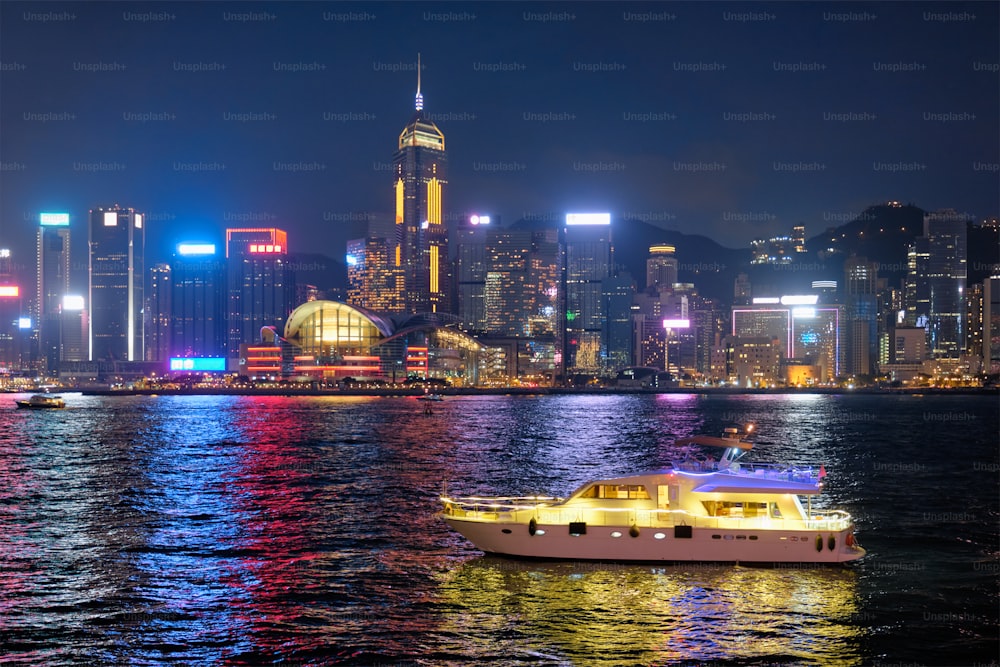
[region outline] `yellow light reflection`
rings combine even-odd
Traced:
[[[595,563],[537,563],[482,556],[440,575],[440,597],[455,609],[449,629],[459,636],[470,626],[478,632],[508,635],[514,622],[519,636],[537,639],[529,649],[569,660],[572,664],[663,664],[673,661],[752,660],[793,656],[805,662],[845,665],[862,665],[861,631],[852,619],[859,611],[856,573],[840,567],[752,568],[719,564],[695,564],[662,566]]]

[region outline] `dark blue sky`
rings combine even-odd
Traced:
[[[291,250],[342,256],[346,239],[362,234],[361,213],[388,219],[392,202],[388,170],[399,131],[412,115],[417,51],[422,54],[425,109],[446,135],[450,171],[446,210],[454,216],[488,210],[510,223],[523,216],[561,214],[568,210],[608,210],[688,233],[704,233],[733,248],[804,222],[809,236],[842,223],[872,203],[893,199],[931,209],[950,207],[981,217],[998,214],[999,3],[600,3],[121,3],[1,3],[0,13],[0,246],[12,246],[30,268],[38,211],[69,211],[78,245],[85,244],[84,215],[93,206],[119,203],[146,212],[151,259],[166,259],[172,246],[182,240],[221,241],[225,227],[259,223],[288,229]]]

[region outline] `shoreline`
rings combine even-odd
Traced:
[[[748,395],[813,394],[844,395],[1000,395],[1000,387],[918,388],[860,388],[854,389],[832,388],[766,388],[760,389],[707,387],[649,388],[584,388],[550,387],[525,388],[513,387],[509,388],[449,388],[435,389],[432,393],[444,396],[539,395],[687,394]],[[414,388],[358,389],[328,389],[273,387],[251,388],[221,388],[165,389],[117,389],[67,388],[60,390],[64,393],[76,392],[93,396],[130,396],[153,395],[173,396],[202,395],[254,396],[344,396],[417,397],[425,394],[424,389]]]

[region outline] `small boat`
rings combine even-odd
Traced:
[[[417,400],[426,401],[432,401],[436,402],[445,400],[443,396],[439,394],[425,394],[417,397]]]
[[[566,498],[539,496],[517,497],[440,497],[444,507],[441,518],[483,552],[516,557],[576,560],[659,562],[703,561],[757,563],[838,563],[859,559],[867,553],[855,540],[853,518],[843,510],[813,511],[811,498],[821,492],[826,468],[751,463],[741,460],[753,446],[738,429],[730,428],[720,437],[700,435],[676,441],[683,455],[667,469],[629,476],[587,482]],[[723,452],[716,458],[700,447]],[[805,507],[799,496],[806,496]]]
[[[27,399],[16,401],[17,407],[22,408],[40,409],[45,408],[65,408],[65,401],[61,396],[44,394],[36,394]]]

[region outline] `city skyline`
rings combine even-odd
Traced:
[[[556,216],[571,210],[605,210],[685,233],[702,233],[731,248],[805,224],[809,236],[843,223],[876,202],[894,198],[930,210],[954,208],[980,218],[997,214],[997,6],[991,3],[759,4],[347,4],[59,5],[5,2],[2,11],[2,110],[0,244],[14,249],[16,265],[28,263],[40,211],[68,211],[78,238],[88,209],[117,203],[147,212],[148,263],[167,258],[181,240],[220,241],[225,228],[250,224],[288,229],[291,248],[341,258],[348,239],[363,236],[365,219],[392,222],[392,138],[411,113],[420,51],[426,114],[449,138],[449,189],[444,220],[450,224],[475,211],[499,214],[506,225],[524,216]],[[125,38],[98,42],[93,34],[113,35],[119,25]]]

